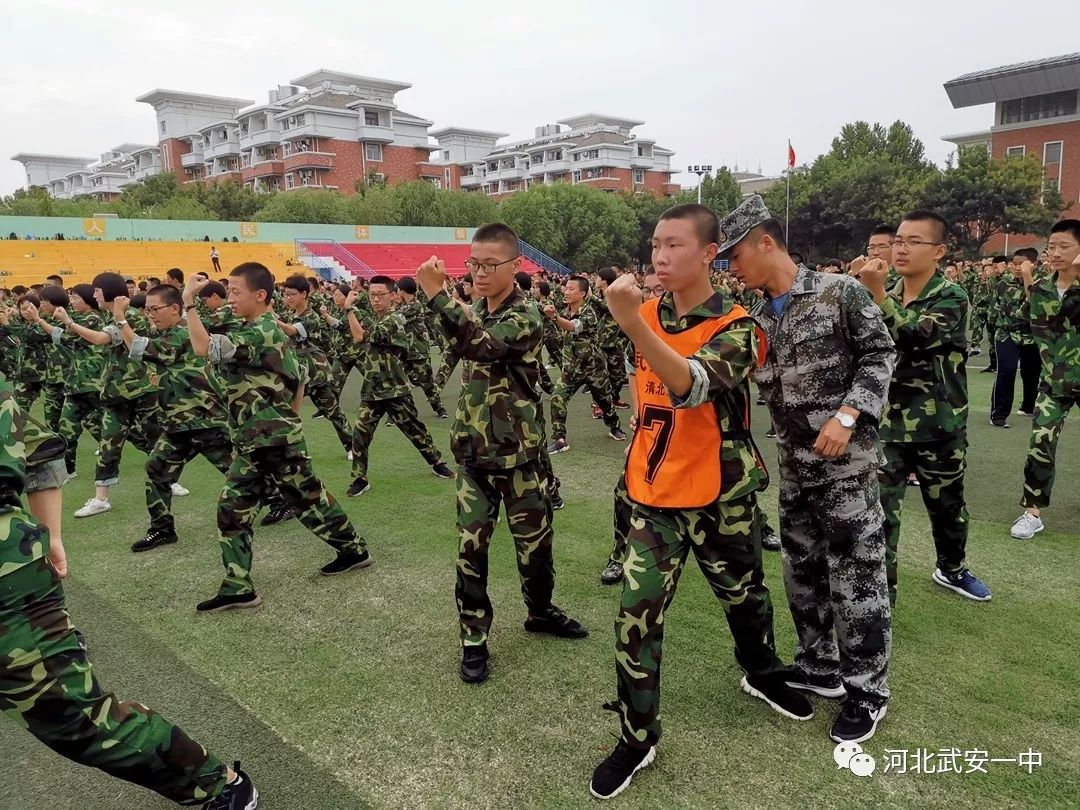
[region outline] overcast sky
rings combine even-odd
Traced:
[[[156,142],[153,109],[133,99],[154,87],[248,98],[264,104],[267,90],[320,67],[412,83],[396,97],[400,108],[436,122],[509,132],[514,139],[531,136],[535,126],[589,111],[644,120],[637,132],[675,151],[673,169],[692,163],[733,164],[771,174],[783,170],[789,137],[802,164],[826,149],[841,125],[854,120],[910,122],[931,158],[941,163],[952,149],[940,136],[989,128],[992,106],[952,110],[942,82],[973,70],[1076,51],[1080,4],[1066,0],[883,3],[860,1],[707,3],[666,0],[490,2],[486,0],[407,0],[355,3],[302,0],[234,4],[220,1],[40,0],[8,8],[0,36],[0,71],[10,79],[0,98],[0,193],[8,193],[26,182],[21,165],[6,159],[21,151],[93,156],[121,142]],[[689,185],[695,178],[682,173],[675,179]]]

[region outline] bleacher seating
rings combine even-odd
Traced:
[[[418,266],[435,254],[445,262],[447,271],[452,277],[466,274],[465,261],[470,256],[471,248],[468,244],[453,243],[416,244],[410,243],[347,243],[340,246],[368,266],[375,273],[397,278],[414,275]],[[316,256],[333,257],[334,248],[332,244],[312,242],[303,244]],[[522,269],[530,273],[538,272],[541,268],[522,256]]]

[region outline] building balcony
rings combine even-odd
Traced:
[[[258,162],[246,167],[241,170],[242,179],[246,182],[255,178],[270,176],[280,176],[284,173],[283,160],[274,160]]]
[[[143,180],[160,173],[161,169],[160,165],[151,165],[135,168],[132,178],[135,182]]]
[[[202,179],[208,182],[214,183],[223,182],[229,180],[241,180],[241,171],[237,170],[225,171],[207,175]]]
[[[282,130],[279,136],[280,140],[292,140],[303,137],[310,137],[308,138],[320,137],[319,127],[314,123],[306,123],[301,125]]]
[[[239,144],[237,139],[230,138],[228,141],[205,145],[203,151],[204,159],[210,159],[230,156],[233,155],[239,155],[240,151]]]
[[[334,154],[328,153],[307,151],[293,154],[285,156],[282,161],[283,167],[283,171],[288,172],[297,169],[308,168],[329,169],[333,167],[333,160]]]
[[[279,190],[282,191],[296,191],[302,189],[338,190],[338,185],[326,184],[312,182],[308,184],[297,184],[290,188],[282,186]]]
[[[662,187],[662,193],[669,196],[676,194],[681,190],[681,185],[677,183],[665,183]]]
[[[281,131],[274,129],[264,129],[259,131],[253,132],[240,136],[238,142],[240,149],[245,150],[265,146],[275,146],[279,144],[281,140]]]
[[[387,144],[393,142],[394,138],[393,128],[388,127],[367,125],[361,124],[358,128],[358,133],[357,140],[363,142],[380,143]]]
[[[655,161],[652,156],[639,156],[635,154],[630,157],[630,165],[634,168],[640,168],[651,169],[654,167]]]
[[[181,156],[181,165],[185,168],[192,168],[201,166],[205,163],[205,159],[203,151],[199,150],[190,152]]]
[[[444,176],[444,167],[442,166],[425,163],[418,163],[419,173],[420,177],[425,178],[435,178],[442,179]]]
[[[623,187],[623,182],[619,178],[606,176],[595,178],[582,178],[579,182],[589,185],[589,186],[603,190],[617,190]]]
[[[465,175],[460,177],[460,184],[462,188],[476,188],[484,182],[485,178],[478,175]]]

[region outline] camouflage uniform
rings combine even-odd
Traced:
[[[1040,373],[1039,351],[1031,334],[1029,307],[1024,288],[1024,282],[1007,270],[997,281],[994,308],[996,315],[996,353],[998,368],[992,396],[991,421],[1004,422],[1011,415],[1013,402],[1016,371],[1019,364],[1023,391],[1020,409],[1025,412],[1033,412]]]
[[[335,340],[335,346],[331,371],[331,380],[340,402],[341,397],[353,369],[362,370],[362,359],[364,352],[364,346],[353,341],[348,327],[347,316],[348,310],[333,305],[330,309],[332,319],[329,326]],[[362,304],[359,297],[354,309],[359,320],[363,323],[365,319],[370,321],[373,317],[367,297],[364,295]]]
[[[1073,406],[1080,404],[1080,279],[1075,280],[1062,297],[1058,296],[1056,273],[1032,285],[1030,296],[1031,330],[1039,348],[1042,362],[1042,373],[1024,475],[1025,480],[1021,504],[1026,508],[1043,508],[1049,506],[1054,477],[1056,446],[1067,415]]]
[[[235,455],[219,501],[217,519],[226,574],[218,593],[223,596],[255,592],[250,573],[252,562],[252,521],[261,499],[273,485],[304,526],[338,551],[365,550],[364,538],[358,536],[345,513],[314,474],[303,437],[301,417],[293,410],[293,402],[302,385],[302,367],[270,311],[231,329],[228,335],[211,335],[208,361],[225,394]]]
[[[588,302],[596,314],[598,326],[599,346],[609,385],[610,395],[613,402],[621,400],[622,391],[627,382],[625,363],[625,356],[627,340],[610,313],[606,302],[601,293],[590,298]]]
[[[406,333],[410,339],[410,350],[405,361],[409,382],[423,391],[429,405],[436,414],[446,414],[433,378],[431,364],[431,349],[425,315],[427,311],[417,298],[409,302],[401,304],[395,311],[404,321]]]
[[[602,411],[604,424],[612,431],[620,426],[610,392],[610,384],[605,360],[599,349],[598,324],[594,310],[586,301],[576,313],[568,309],[560,313],[561,317],[572,322],[574,326],[573,331],[564,333],[562,372],[551,401],[552,435],[553,440],[566,439],[567,406],[570,399],[583,387],[587,387],[594,400]]]
[[[226,766],[178,728],[142,704],[122,700],[101,688],[66,609],[63,585],[47,559],[49,540],[47,529],[23,510],[20,497],[24,490],[25,459],[19,414],[10,385],[0,376],[0,709],[59,755],[152,790],[174,802],[187,805],[202,803],[222,792],[226,777]]]
[[[64,403],[66,382],[72,372],[72,352],[70,348],[51,340],[45,334],[44,353],[45,370],[43,377],[43,401],[44,421],[54,433],[59,433],[60,421]],[[49,317],[42,314],[42,320],[49,326],[56,325]],[[41,333],[41,328],[35,325],[36,329]]]
[[[105,361],[104,349],[83,340],[73,333],[55,325],[52,330],[52,342],[67,349],[71,356],[71,372],[66,380],[64,404],[61,413],[58,432],[67,444],[66,462],[68,473],[76,473],[78,441],[85,427],[99,443],[101,439],[102,408],[100,399]],[[100,314],[95,310],[84,313],[69,313],[76,324],[95,331],[100,331],[103,325]]]
[[[897,553],[901,524],[901,512],[909,474],[915,473],[930,520],[937,556],[937,566],[943,573],[963,570],[969,522],[964,495],[964,473],[966,468],[968,399],[966,363],[969,302],[963,289],[937,272],[913,302],[903,305],[904,281],[899,282],[880,305],[884,322],[895,344],[898,356],[879,433],[885,460],[879,471],[880,498],[886,525],[886,563],[890,602],[895,606],[897,587]]]
[[[561,368],[563,353],[563,330],[552,320],[544,318],[543,346],[547,352],[549,364]],[[544,306],[555,302],[550,298],[537,301],[538,307],[542,310]]]
[[[353,476],[366,478],[370,445],[375,431],[383,415],[387,415],[420,453],[430,466],[441,462],[441,457],[425,424],[420,420],[411,393],[405,364],[413,345],[404,321],[397,312],[388,312],[367,323],[363,343],[366,348],[363,358],[363,381],[358,414],[352,437]]]
[[[287,317],[282,320],[298,330],[297,335],[289,338],[299,360],[305,366],[306,374],[305,393],[316,407],[317,411],[331,423],[344,449],[348,451],[351,446],[351,433],[346,418],[339,405],[338,390],[332,382],[328,354],[332,340],[332,334],[323,319],[309,306],[303,314],[297,314],[290,310]]]
[[[516,285],[497,310],[488,313],[486,299],[465,307],[442,291],[427,303],[440,317],[449,339],[449,350],[463,357],[463,380],[451,433],[451,446],[457,465],[457,525],[460,542],[457,562],[456,595],[463,646],[486,645],[494,611],[487,593],[488,549],[501,502],[505,508],[508,526],[515,543],[522,594],[530,614],[550,607],[554,584],[552,552],[552,510],[549,491],[552,481],[545,451],[545,430],[539,385],[542,326],[539,314]]]
[[[45,384],[45,349],[48,338],[37,326],[28,322],[19,314],[13,320],[13,330],[19,340],[19,346],[15,384],[15,394],[21,408],[29,411],[43,391]]]
[[[766,363],[753,374],[766,401],[778,436],[781,485],[779,497],[785,587],[798,638],[794,664],[812,677],[842,677],[849,698],[873,710],[888,700],[887,673],[891,642],[891,617],[885,567],[885,540],[877,477],[880,455],[877,442],[877,424],[885,403],[895,358],[892,341],[876,307],[862,286],[849,275],[821,274],[800,266],[779,317],[767,296],[755,307],[754,315],[770,340]],[[811,449],[822,426],[845,404],[861,412],[844,453],[838,459],[824,459]]]
[[[741,414],[748,412],[748,378],[757,356],[758,338],[751,320],[745,319],[731,324],[688,359],[693,383],[685,398],[667,392],[674,408],[694,408],[710,402],[716,410],[723,438],[718,458],[701,462],[720,465],[722,484],[717,500],[705,508],[664,509],[633,502],[623,566],[623,589],[614,631],[618,700],[604,706],[620,715],[623,742],[636,747],[654,746],[662,735],[659,711],[662,649],[665,613],[672,600],[687,557],[692,552],[714,595],[721,601],[734,641],[736,661],[750,675],[765,675],[783,668],[775,652],[772,607],[761,562],[760,527],[755,519],[756,493],[765,481]],[[664,296],[657,308],[662,329],[673,334],[730,313],[734,301],[719,291],[711,298],[679,318],[670,292]]]

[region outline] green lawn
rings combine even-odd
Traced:
[[[590,771],[613,744],[617,718],[600,707],[614,695],[612,625],[619,592],[597,581],[611,543],[611,492],[624,456],[578,397],[571,405],[571,452],[554,459],[568,507],[556,515],[557,603],[590,627],[592,635],[580,643],[532,637],[520,627],[524,614],[505,520],[492,547],[491,588],[495,608],[492,679],[480,688],[459,682],[454,583],[453,483],[436,479],[396,429],[381,427],[374,442],[370,492],[345,504],[378,561],[371,569],[331,580],[316,575],[330,551],[295,522],[257,532],[254,576],[265,603],[259,610],[198,617],[195,603],[213,593],[222,575],[213,516],[221,476],[200,459],[181,478],[193,494],[176,502],[181,544],[139,556],[127,549],[145,530],[140,453],[129,448],[111,514],[64,524],[72,572],[67,591],[75,624],[85,632],[100,680],[121,695],[152,705],[222,756],[239,758],[258,784],[264,808],[441,807],[585,807]],[[991,375],[972,373],[969,566],[993,588],[993,602],[976,605],[932,584],[933,550],[924,509],[911,489],[900,551],[900,600],[895,619],[889,715],[866,750],[879,760],[873,779],[859,779],[834,765],[828,732],[837,704],[819,699],[817,716],[808,723],[789,722],[741,692],[726,621],[699,574],[688,571],[667,620],[663,713],[666,733],[656,760],[613,807],[1076,807],[1080,801],[1080,655],[1080,485],[1080,430],[1076,414],[1061,438],[1054,506],[1043,514],[1049,529],[1030,542],[1013,541],[1007,531],[1016,514],[1028,433],[1020,416],[1008,432],[987,426]],[[7,721],[0,721],[0,747],[4,761],[0,808],[159,808],[167,805],[148,793],[60,759]],[[883,774],[885,749],[954,748],[1013,758],[1030,748],[1043,754],[1043,766],[1031,774],[1009,763],[990,763],[987,774]],[[317,471],[335,495],[344,496],[350,473],[327,421],[307,425]],[[778,649],[789,661],[795,637],[783,593],[779,555],[766,555],[767,580],[774,592]],[[93,456],[89,442],[80,460],[80,478],[66,487],[67,515],[90,495]],[[438,442],[445,447],[447,423],[431,420]],[[775,488],[764,495],[766,510],[775,518]],[[758,439],[775,472],[772,441]],[[758,407],[755,429],[760,438],[768,421]],[[345,401],[355,403],[355,381]]]

